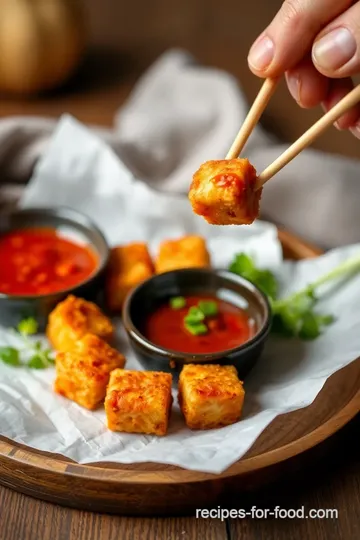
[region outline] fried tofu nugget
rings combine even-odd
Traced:
[[[210,256],[208,252],[205,240],[201,236],[189,235],[178,239],[165,241],[160,245],[158,257],[155,264],[155,269],[158,274],[177,269],[196,267],[208,267],[210,264]]]
[[[106,341],[110,341],[114,332],[113,326],[109,318],[105,316],[97,305],[93,303],[77,297],[69,295],[66,299],[58,304],[49,316],[46,334],[51,344],[56,350],[61,351],[71,350],[79,339],[89,333],[93,334],[98,336]]]
[[[55,362],[56,368],[56,378],[54,386],[55,391],[61,395],[77,403],[81,406],[90,410],[97,408],[104,400],[106,393],[106,389],[109,381],[110,373],[117,368],[123,368],[125,364],[125,360],[124,356],[110,346],[104,341],[95,335],[87,334],[76,343],[71,351],[57,353]]]
[[[111,250],[106,287],[107,304],[110,310],[114,312],[121,310],[125,298],[132,288],[144,281],[153,275],[154,271],[153,263],[150,256],[148,249],[145,243],[132,243],[124,246],[117,246]]]
[[[241,415],[245,393],[242,383],[238,378],[235,366],[203,365],[186,364],[180,374],[179,381],[178,400],[187,425],[190,429],[199,430],[213,429],[232,424],[238,421]]]
[[[205,162],[194,175],[189,194],[189,199],[195,214],[202,216],[208,223],[216,225],[236,225],[251,224],[258,216],[262,189],[255,191],[256,177],[256,170],[247,159],[234,159],[230,160],[216,160]]]
[[[133,371],[117,369],[111,375],[105,401],[105,406],[108,428],[113,431],[132,433],[154,434],[161,436],[165,435],[167,431],[172,402],[173,401],[171,392],[172,382],[172,377],[171,373]]]

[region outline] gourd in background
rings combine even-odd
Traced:
[[[85,48],[85,35],[84,14],[79,0],[0,0],[0,91],[21,94],[35,94],[55,88],[65,82],[73,73],[78,66]]]

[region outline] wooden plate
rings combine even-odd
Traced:
[[[129,515],[174,515],[194,512],[196,508],[216,507],[240,492],[250,489],[284,472],[286,464],[332,435],[354,417],[360,411],[360,359],[335,374],[329,379],[315,401],[308,407],[276,418],[261,435],[247,454],[221,475],[214,475],[185,470],[177,467],[159,464],[136,464],[132,465],[106,464],[91,466],[79,465],[60,456],[44,453],[0,438],[0,483],[6,486],[35,497],[68,506],[91,510]],[[285,257],[296,259],[314,257],[321,254],[321,250],[309,245],[285,231],[278,231]]]

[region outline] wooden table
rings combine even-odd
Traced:
[[[358,440],[360,418],[356,418],[336,435],[308,454],[305,461],[294,462],[294,468],[301,466],[301,470],[258,492],[253,492],[243,499],[229,502],[229,508],[275,508],[338,509],[339,519],[235,519],[224,521],[191,517],[162,519],[140,519],[101,515],[63,508],[30,498],[0,487],[0,540],[145,540],[223,540],[227,539],[260,540],[356,540],[360,538],[360,446]],[[242,2],[231,0],[219,3],[187,0],[180,4],[174,0],[156,0],[156,13],[167,13],[166,25],[161,17],[150,18],[144,15],[145,25],[136,15],[140,2],[120,3],[116,0],[89,1],[90,14],[96,43],[102,47],[90,55],[78,77],[64,90],[36,100],[0,99],[0,117],[16,114],[58,116],[63,112],[69,112],[83,122],[111,126],[114,113],[128,95],[139,74],[155,57],[169,46],[186,47],[203,61],[229,70],[242,79],[246,94],[252,99],[258,87],[258,82],[247,74],[245,49],[279,5],[279,1],[262,0],[262,10],[251,4],[248,9],[257,9],[253,27],[245,24],[240,32],[235,17],[227,17],[225,12],[233,12]],[[297,111],[284,89],[280,89],[268,112],[268,118],[288,139],[297,137],[315,117],[317,113]],[[334,133],[320,143],[327,150],[336,150],[342,145],[343,154],[354,155],[359,150],[352,138],[345,139]],[[123,18],[120,26],[111,10]],[[238,39],[239,55],[234,46]],[[216,30],[218,39],[214,40]]]
[[[360,418],[358,417],[341,431],[307,455],[303,470],[281,479],[276,485],[271,485],[258,492],[253,492],[242,499],[229,502],[228,508],[238,509],[243,508],[249,511],[253,507],[273,510],[276,506],[285,509],[332,509],[338,510],[338,519],[230,519],[223,522],[219,519],[198,519],[191,517],[140,519],[103,515],[64,508],[30,498],[0,487],[0,540],[186,540],[291,540],[356,540],[360,538],[360,520],[359,516],[360,500],[360,445],[359,440]]]

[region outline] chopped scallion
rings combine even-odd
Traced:
[[[201,335],[205,334],[209,331],[208,330],[206,325],[200,322],[196,323],[189,323],[185,320],[185,328],[193,335]]]
[[[177,310],[182,308],[186,306],[186,301],[184,297],[180,296],[176,297],[174,297],[170,299],[170,305],[172,309]]]
[[[201,322],[205,319],[205,315],[204,314],[198,307],[194,306],[193,306],[189,309],[188,313],[184,319],[185,323],[191,324],[195,324]]]
[[[200,301],[198,305],[199,308],[206,317],[210,317],[214,316],[218,314],[218,307],[216,302],[214,301]]]

